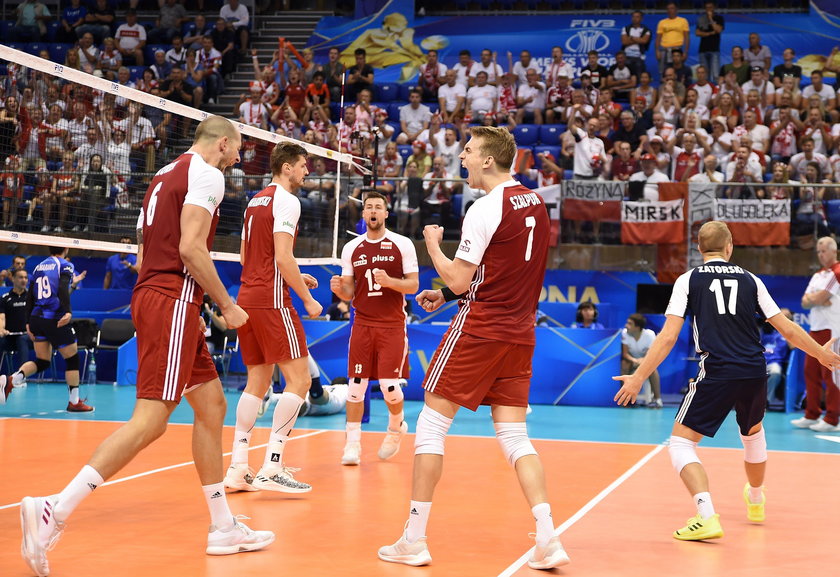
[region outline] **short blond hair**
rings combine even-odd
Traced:
[[[732,243],[732,235],[726,223],[719,221],[710,221],[701,226],[698,235],[698,242],[700,253],[723,253],[727,246]]]
[[[472,138],[476,139],[480,139],[479,148],[482,155],[488,156],[492,156],[499,167],[507,172],[510,168],[516,155],[517,150],[515,141],[512,135],[507,129],[487,126],[478,126],[470,128]]]
[[[223,137],[234,138],[241,138],[239,130],[228,120],[220,116],[214,115],[208,117],[199,123],[196,129],[194,139],[195,143],[204,143],[218,140]]]

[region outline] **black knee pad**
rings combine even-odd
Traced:
[[[65,358],[66,371],[78,371],[80,363],[79,362],[79,357],[78,352],[71,357]]]
[[[35,361],[36,367],[36,372],[42,372],[49,368],[50,368],[51,364],[49,360],[44,360],[37,357]]]

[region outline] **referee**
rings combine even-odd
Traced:
[[[697,444],[704,437],[713,437],[731,410],[735,411],[744,450],[745,469],[748,482],[743,491],[749,522],[761,522],[765,520],[763,484],[767,458],[767,445],[763,426],[767,389],[766,363],[755,316],[759,311],[789,343],[817,359],[822,365],[833,369],[840,366],[840,356],[821,346],[800,327],[782,314],[761,280],[741,267],[729,263],[733,250],[732,235],[724,222],[712,221],[702,225],[698,235],[698,244],[705,263],[685,273],[677,279],[667,308],[665,325],[634,374],[613,378],[623,383],[615,398],[619,405],[634,403],[642,384],[670,352],[689,313],[693,316],[692,326],[700,363],[697,376],[690,386],[677,414],[670,438],[669,449],[672,464],[692,496],[697,509],[697,515],[689,520],[686,526],[673,533],[674,538],[681,540],[703,540],[723,537],[723,530],[712,502],[707,474],[696,453]]]
[[[28,295],[28,272],[22,268],[12,269],[11,276],[13,284],[12,289],[0,298],[0,337],[4,337],[0,343],[0,351],[17,352],[21,363],[28,360],[32,343],[26,331],[27,318],[26,313],[26,302]]]

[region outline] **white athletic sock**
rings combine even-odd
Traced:
[[[80,401],[79,388],[77,387],[71,387],[69,390],[69,402],[72,404],[76,404]]]
[[[218,529],[225,530],[230,528],[234,523],[234,518],[232,513],[229,508],[225,493],[224,485],[220,482],[215,484],[202,486],[202,489],[209,508],[211,519],[211,524]]]
[[[356,442],[360,443],[361,439],[361,423],[353,422],[346,422],[346,443]]]
[[[750,485],[749,490],[749,500],[752,502],[750,503],[759,504],[762,502],[762,487],[754,487]]]
[[[531,508],[536,521],[536,544],[542,547],[547,545],[553,536],[554,532],[554,528],[550,505],[547,503],[541,503]]]
[[[703,520],[713,516],[715,512],[711,496],[709,492],[702,492],[693,496],[698,513]]]
[[[95,469],[88,465],[85,465],[76,476],[61,492],[58,496],[58,500],[54,510],[55,517],[57,521],[64,522],[79,504],[99,486],[105,481]]]
[[[409,543],[414,543],[425,536],[432,502],[421,502],[412,500],[410,503],[410,512],[406,530],[405,532],[406,538]]]
[[[279,467],[283,464],[283,451],[304,400],[296,394],[286,391],[280,395],[274,411],[272,430],[263,466],[266,468]]]
[[[393,431],[399,431],[401,423],[404,421],[404,411],[400,411],[399,413],[395,414],[389,412],[389,421],[388,428]]]
[[[12,380],[13,386],[20,386],[25,380],[25,376],[22,371],[19,370],[12,374]]]
[[[231,464],[248,464],[248,452],[251,435],[257,417],[257,413],[262,400],[258,397],[249,393],[243,392],[237,405],[235,433],[232,452]]]

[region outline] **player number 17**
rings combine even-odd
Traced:
[[[715,279],[711,282],[709,290],[715,295],[718,313],[722,315],[728,312],[732,315],[736,315],[736,309],[738,286],[738,279],[724,279],[721,286],[721,279]],[[728,302],[724,304],[724,288],[730,289]]]

